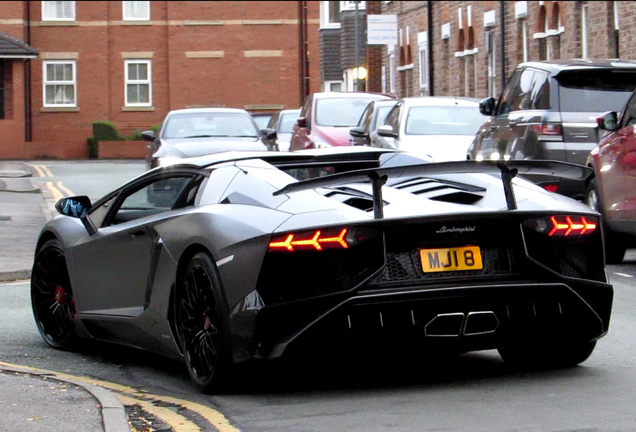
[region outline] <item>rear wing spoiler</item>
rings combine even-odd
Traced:
[[[372,181],[374,218],[383,219],[383,202],[381,189],[389,177],[394,178],[417,175],[433,175],[467,173],[497,173],[501,175],[508,210],[516,210],[517,206],[512,185],[512,179],[517,175],[543,175],[583,181],[593,172],[590,168],[580,165],[564,162],[540,160],[520,160],[500,161],[461,161],[419,164],[385,168],[378,168],[359,170],[320,177],[288,184],[288,185],[273,193],[274,196],[323,187],[331,187],[345,184]]]

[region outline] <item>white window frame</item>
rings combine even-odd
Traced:
[[[381,69],[381,92],[383,93],[387,93],[387,87],[386,70],[386,66],[382,66]]]
[[[72,60],[48,60],[43,62],[43,74],[42,78],[43,88],[43,107],[77,107],[77,78],[76,61]],[[46,100],[46,94],[47,96],[46,87],[52,85],[72,85],[74,97],[73,103],[55,103],[49,104]],[[47,66],[53,64],[70,64],[72,67],[72,80],[63,80],[61,81],[49,80],[47,76]]]
[[[589,46],[588,48],[589,40],[589,27],[587,22],[589,14],[588,4],[583,4],[581,11],[581,50],[582,58],[589,58]]]
[[[125,107],[147,107],[152,106],[152,64],[151,60],[147,59],[128,59],[130,60],[125,60],[124,65],[125,71],[124,69],[125,82],[124,86],[125,94]],[[128,103],[128,84],[138,84],[142,85],[147,84],[149,92],[149,101],[142,103]],[[148,72],[148,78],[145,80],[130,80],[128,76],[128,66],[131,64],[146,64]]]
[[[341,28],[340,22],[334,23],[329,22],[329,18],[330,14],[329,12],[330,2],[328,1],[320,1],[320,29],[337,29]]]
[[[149,21],[150,19],[150,12],[151,2],[149,1],[122,1],[122,17],[124,21]],[[147,5],[146,9],[148,14],[142,17],[133,17],[127,16],[126,11],[126,4],[128,3],[146,3]]]
[[[331,80],[327,81],[323,81],[323,91],[327,92],[336,91],[344,91],[344,85],[343,81],[337,80]],[[335,84],[340,84],[340,86],[341,90],[332,90],[332,85],[334,85]]]
[[[355,1],[340,1],[340,11],[351,11],[355,10]],[[366,1],[359,1],[358,4],[358,10],[365,10],[366,8]]]
[[[75,21],[76,17],[76,1],[64,1],[60,3],[64,3],[71,4],[72,8],[72,17],[57,17],[45,16],[45,12],[48,8],[46,6],[47,3],[58,3],[55,1],[41,1],[41,9],[42,21]]]
[[[614,2],[613,0],[613,4],[614,24],[614,29],[616,30],[620,30],[619,21],[619,1],[615,0]]]
[[[490,35],[491,47],[486,47],[487,65],[487,88],[489,97],[495,97],[496,93],[496,51],[496,42],[494,30],[490,30]]]
[[[429,89],[428,76],[429,72],[428,57],[428,37],[427,32],[419,32],[418,35],[418,51],[419,73],[419,82],[420,92],[422,96],[429,94]]]
[[[396,59],[395,52],[391,52],[389,55],[389,91],[392,95],[396,93]]]

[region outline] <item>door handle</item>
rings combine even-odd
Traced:
[[[513,120],[509,121],[508,125],[510,126],[508,127],[513,127],[517,125],[517,120]]]
[[[131,233],[130,236],[134,238],[140,238],[145,236],[146,235],[146,231],[142,230],[138,230]]]

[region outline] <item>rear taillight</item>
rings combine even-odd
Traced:
[[[561,140],[562,138],[562,124],[546,123],[539,124],[533,125],[532,124],[532,128],[537,135],[538,140],[550,141]]]
[[[540,218],[527,220],[523,222],[524,226],[540,233],[553,237],[578,236],[590,234],[594,232],[598,226],[598,220],[596,217],[588,216],[554,215]]]
[[[544,189],[550,192],[556,193],[558,189],[559,184],[544,184],[542,185],[541,185]]]
[[[269,244],[269,250],[286,250],[291,252],[295,250],[320,250],[332,248],[338,248],[347,249],[349,246],[346,236],[348,231],[347,228],[332,230],[320,230],[298,233],[291,233],[276,237],[272,239]]]

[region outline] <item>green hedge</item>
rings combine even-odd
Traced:
[[[123,139],[119,133],[117,129],[113,123],[109,121],[95,121],[93,124],[93,136],[97,142],[102,141],[114,141]]]

